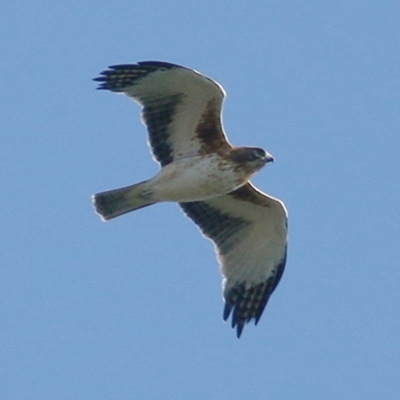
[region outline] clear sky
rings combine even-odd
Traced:
[[[193,400],[290,399],[400,399],[400,156],[400,3],[396,1],[175,1],[25,1],[4,1],[0,7],[1,138],[0,155],[1,233],[0,252],[0,398],[6,400],[189,399]],[[138,106],[125,97],[95,90],[94,78],[109,65],[145,60],[163,60],[194,68],[220,82],[227,92],[223,122],[232,144],[265,147],[276,159],[253,179],[257,187],[285,201],[289,212],[290,241],[286,270],[257,327],[247,325],[240,340],[222,318],[221,278],[212,246],[174,204],[155,205],[104,224],[93,211],[90,194],[142,181],[154,175],[158,168],[147,149],[145,129],[140,122]]]

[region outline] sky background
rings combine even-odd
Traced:
[[[175,1],[3,1],[0,7],[0,127],[1,131],[0,162],[0,399],[9,400],[207,399],[211,400],[268,399],[400,399],[400,160],[400,3],[396,1]],[[275,156],[275,163],[262,170],[253,181],[260,189],[283,200],[289,211],[290,238],[286,270],[257,327],[247,325],[240,340],[222,318],[221,278],[211,242],[202,238],[195,225],[173,204],[158,204],[104,224],[92,209],[91,194],[141,181],[154,175],[158,169],[147,148],[145,129],[139,119],[139,107],[123,96],[97,91],[91,79],[110,65],[144,60],[168,61],[196,69],[221,83],[227,92],[224,113],[224,125],[232,144],[262,146]]]

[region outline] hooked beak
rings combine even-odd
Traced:
[[[265,163],[274,162],[274,158],[270,153],[266,152],[265,156],[264,160],[265,158]]]

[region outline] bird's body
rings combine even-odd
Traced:
[[[225,320],[233,310],[232,326],[236,326],[239,337],[245,323],[253,319],[258,322],[267,301],[282,275],[286,258],[287,226],[286,210],[281,202],[260,192],[251,185],[249,179],[268,162],[274,159],[262,149],[250,147],[234,147],[227,140],[222,127],[221,114],[222,104],[225,93],[220,85],[195,71],[172,64],[157,62],[143,62],[138,64],[114,66],[95,80],[102,82],[99,88],[124,93],[143,105],[143,119],[148,128],[150,145],[155,158],[162,167],[156,176],[144,182],[94,195],[94,204],[98,213],[106,220],[155,203],[167,201],[178,202],[183,210],[200,228],[205,236],[214,241],[224,277]]]

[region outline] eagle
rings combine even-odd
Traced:
[[[287,247],[287,210],[281,201],[260,191],[248,180],[274,158],[266,151],[257,147],[235,147],[227,139],[222,122],[222,108],[226,92],[220,84],[195,70],[166,62],[154,61],[146,61],[135,64],[113,65],[93,80],[99,82],[98,88],[127,95],[142,106],[142,119],[147,128],[149,144],[154,158],[162,167],[153,178],[122,188],[93,194],[93,202],[96,212],[106,221],[132,211],[160,202],[177,202],[185,214],[197,224],[203,235],[213,241],[223,277],[223,296],[225,304],[222,318],[226,321],[232,314],[231,323],[239,339],[245,325],[251,321],[258,323],[270,297],[282,277],[286,261]]]

